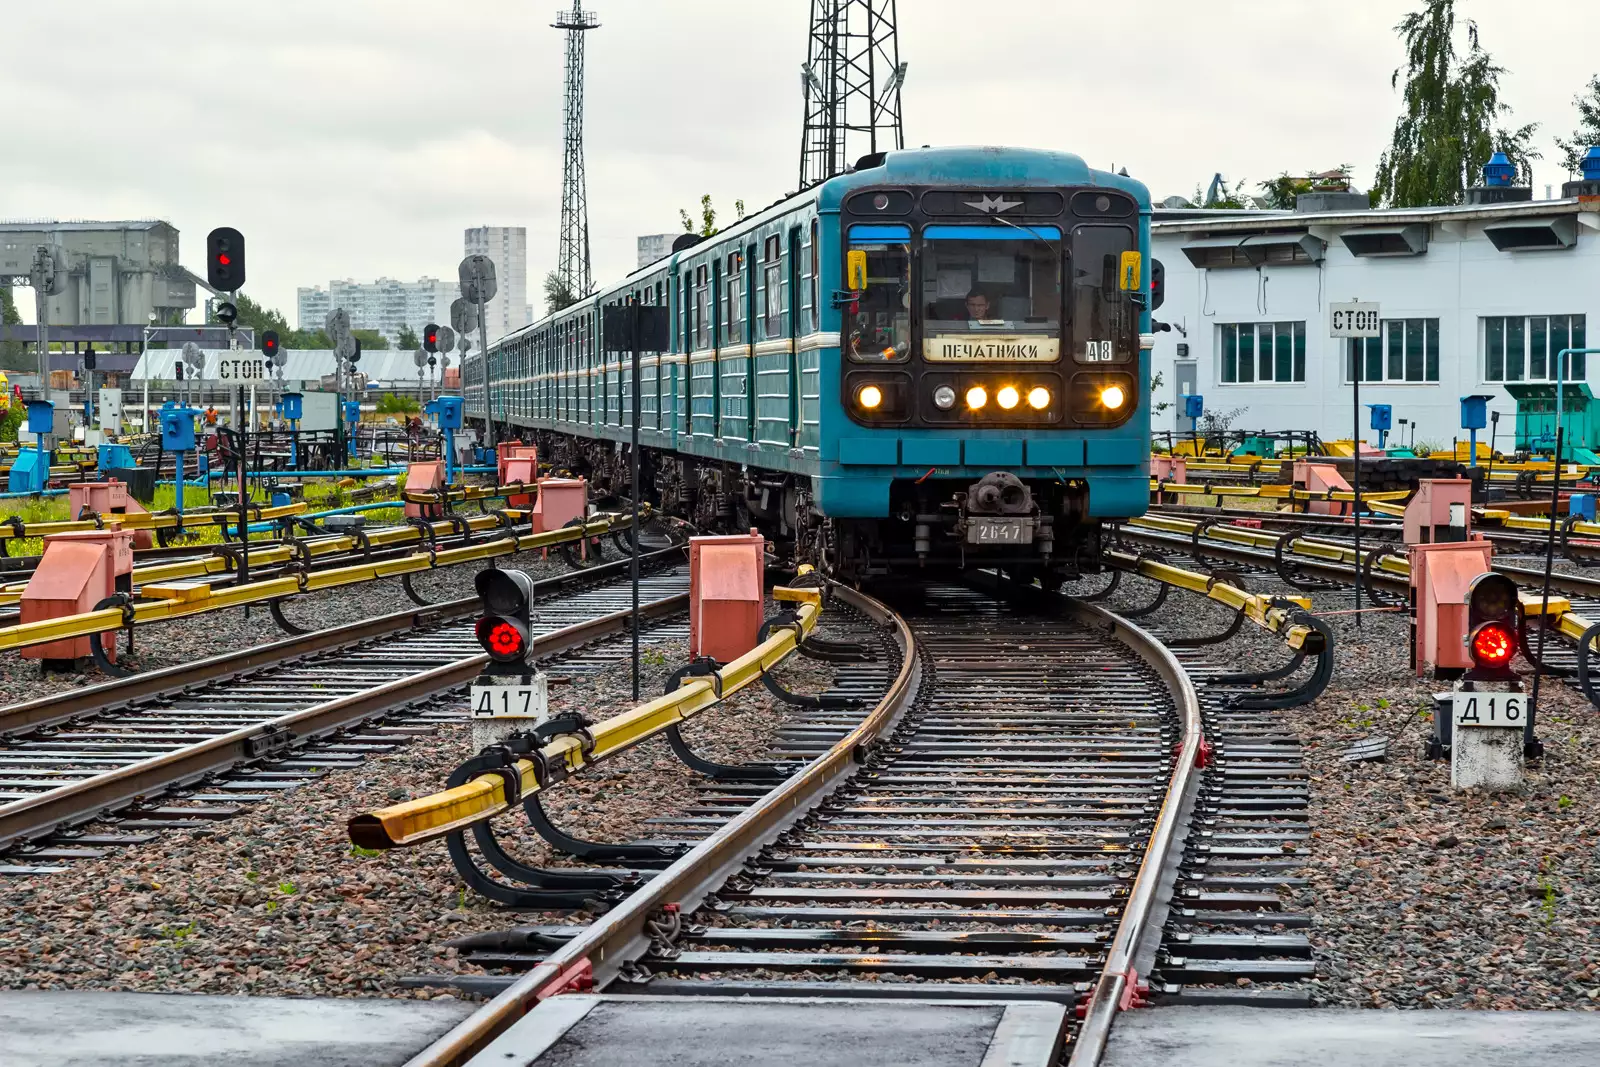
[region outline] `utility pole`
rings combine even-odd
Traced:
[[[801,70],[805,109],[799,185],[802,190],[845,172],[859,155],[904,148],[901,95],[908,65],[899,59],[896,0],[812,0],[807,62]]]
[[[591,260],[588,227],[583,141],[583,109],[585,32],[600,27],[594,13],[582,10],[581,0],[573,0],[571,10],[559,12],[553,27],[566,32],[563,184],[557,274],[566,291],[576,298],[587,296],[592,288]],[[486,347],[487,338],[480,332],[480,343]]]

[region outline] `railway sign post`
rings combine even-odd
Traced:
[[[1352,486],[1354,497],[1352,508],[1356,576],[1355,591],[1355,626],[1361,628],[1364,570],[1361,552],[1361,419],[1360,386],[1366,354],[1364,346],[1349,345],[1353,398],[1353,471]],[[1381,321],[1380,305],[1375,302],[1350,301],[1330,304],[1330,337],[1335,339],[1360,340],[1381,338]]]
[[[486,318],[486,303],[496,295],[497,287],[494,263],[487,255],[475,254],[464,257],[459,268],[459,279],[462,298],[469,303],[476,305],[478,338],[482,367],[482,395],[484,404],[485,432],[482,444],[492,450],[495,445],[489,382]]]
[[[667,349],[670,327],[666,307],[630,303],[604,308],[602,323],[602,344],[606,351],[631,352],[632,361],[631,440],[630,450],[632,521],[630,526],[631,552],[633,668],[633,700],[640,700],[639,667],[639,567],[640,482],[639,429],[642,416],[641,383],[641,356],[644,349],[659,352]]]

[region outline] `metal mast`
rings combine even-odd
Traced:
[[[908,66],[899,59],[896,25],[896,0],[813,0],[807,60],[802,72],[805,113],[800,172],[800,188],[811,186],[843,172],[860,155],[904,147],[900,93]]]
[[[563,192],[557,274],[562,284],[573,297],[587,296],[592,287],[591,259],[587,214],[583,138],[584,32],[600,26],[595,14],[581,10],[581,0],[573,0],[571,9],[558,12],[552,27],[566,31],[566,53]]]

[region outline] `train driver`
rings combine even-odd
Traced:
[[[974,289],[967,294],[965,299],[968,318],[975,321],[988,320],[994,317],[991,311],[991,304],[988,295],[979,289]]]

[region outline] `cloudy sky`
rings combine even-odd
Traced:
[[[70,4],[9,4],[1,28],[8,53],[35,61],[0,65],[0,218],[164,218],[181,231],[188,265],[203,267],[203,234],[233,224],[246,234],[254,297],[283,309],[293,322],[295,289],[334,278],[452,276],[472,225],[526,225],[530,286],[554,266],[560,205],[562,35],[549,27],[560,0],[73,0]],[[1188,194],[1218,171],[1254,182],[1350,162],[1363,188],[1387,140],[1398,104],[1388,78],[1403,57],[1391,27],[1421,0],[899,0],[902,57],[911,63],[904,99],[907,144],[993,143],[1069,149],[1095,165],[1125,167],[1158,195]],[[604,26],[588,36],[587,181],[597,279],[632,269],[636,235],[676,229],[678,209],[710,192],[718,205],[770,203],[797,182],[808,0],[590,0]],[[1489,49],[1510,70],[1503,86],[1518,120],[1541,122],[1537,191],[1561,181],[1552,135],[1575,125],[1571,98],[1598,67],[1554,60],[1549,17],[1529,18],[1526,4],[1459,0]],[[1562,41],[1600,39],[1600,4],[1555,0]]]

